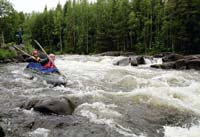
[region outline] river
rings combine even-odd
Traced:
[[[29,80],[23,70],[27,63],[20,63],[0,64],[0,125],[3,129],[7,137],[200,137],[200,127],[199,123],[200,113],[200,71],[188,70],[183,71],[154,69],[149,67],[151,63],[160,63],[159,59],[153,61],[146,59],[147,65],[142,65],[137,67],[129,66],[114,66],[113,61],[118,57],[98,56],[64,55],[57,57],[56,64],[60,71],[67,77],[68,81],[67,86],[58,86],[54,87],[48,84],[44,81],[40,81],[35,78]],[[44,115],[32,110],[26,110],[19,107],[22,102],[35,98],[50,97],[59,97],[64,96],[70,98],[76,105],[75,112],[71,115],[66,116],[54,115]]]

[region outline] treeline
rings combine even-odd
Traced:
[[[19,13],[13,9],[4,15],[0,12],[0,25],[1,33],[7,43],[16,40],[16,31],[20,28],[22,28],[23,36],[23,41],[31,43],[34,38],[42,45],[43,45],[48,52],[85,54],[98,53],[108,51],[131,51],[139,54],[144,53],[154,53],[167,51],[188,54],[200,53],[200,0],[98,0],[92,3],[87,0],[68,0],[63,7],[59,3],[56,8],[48,10],[46,6],[42,13],[33,13],[29,14]],[[6,0],[0,0],[1,1],[6,2]]]

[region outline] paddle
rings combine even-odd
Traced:
[[[48,54],[46,52],[37,40],[34,40],[35,43],[40,47],[43,52],[54,65],[58,71],[58,73],[64,76],[64,77],[66,76],[62,74],[55,65],[55,63],[50,59],[52,58],[49,58]]]
[[[30,57],[38,62],[38,60],[32,56],[21,49],[17,47],[14,45],[12,46],[24,54]]]
[[[32,57],[32,56],[21,49],[19,48],[14,45],[12,46],[24,54],[30,57]]]

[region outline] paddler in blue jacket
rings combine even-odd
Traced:
[[[38,52],[39,51],[35,50],[32,52],[32,56],[25,60],[27,62],[29,62],[29,64],[25,67],[34,69],[38,70],[41,70],[42,68],[41,63],[40,65],[40,60],[41,60],[38,54]]]
[[[38,54],[38,52],[39,51],[35,50],[32,52],[32,56],[25,60],[27,62],[40,63],[40,58]]]

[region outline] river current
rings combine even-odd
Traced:
[[[161,63],[161,59],[145,60],[147,64],[136,67],[130,66],[116,66],[112,64],[118,57],[96,56],[66,55],[62,55],[56,58],[56,64],[62,74],[66,76],[68,80],[67,86],[58,86],[54,87],[44,81],[40,81],[35,78],[29,80],[23,70],[27,63],[20,63],[0,64],[0,125],[3,129],[7,137],[200,137],[200,124],[199,120],[200,114],[200,72],[193,70],[186,70],[182,71],[172,70],[165,70],[150,68],[151,63]],[[77,105],[74,112],[71,116],[49,115],[44,115],[32,110],[26,110],[19,107],[22,102],[35,98],[50,97],[59,97],[64,96],[69,98]],[[54,126],[57,121],[63,121],[61,124]],[[30,122],[35,126],[30,126]]]

